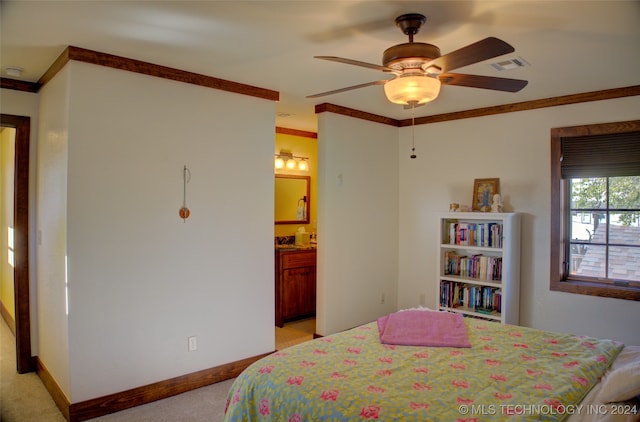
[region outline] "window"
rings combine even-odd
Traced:
[[[551,129],[551,235],[550,286],[551,290],[635,300],[640,300],[640,120],[633,121]]]
[[[12,227],[8,227],[7,234],[8,251],[8,255],[7,257],[9,265],[13,268],[15,267],[15,260],[14,239],[14,231]]]

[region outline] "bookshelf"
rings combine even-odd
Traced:
[[[516,213],[452,212],[439,214],[438,259],[438,278],[437,301],[439,310],[457,312],[473,317],[492,320],[515,325],[519,323],[520,246],[521,215]]]

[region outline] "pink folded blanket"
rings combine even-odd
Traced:
[[[467,334],[464,318],[461,314],[455,313],[417,310],[409,310],[393,313],[377,319],[381,343],[386,344],[413,346],[448,347],[467,348],[471,347]]]

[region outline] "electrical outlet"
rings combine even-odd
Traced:
[[[419,295],[419,299],[420,305],[425,306],[426,304],[426,295],[423,293]]]
[[[197,349],[197,338],[196,336],[192,336],[188,338],[188,350],[189,352],[196,351]]]

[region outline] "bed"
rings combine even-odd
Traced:
[[[637,420],[638,404],[633,400],[640,392],[640,348],[627,346],[615,341],[556,333],[463,317],[459,314],[412,309],[394,313],[367,324],[278,351],[252,364],[232,384],[228,395],[225,421],[359,421],[374,420],[397,421],[472,421],[517,420],[582,421]]]

